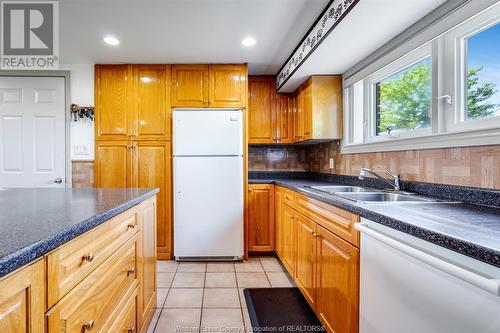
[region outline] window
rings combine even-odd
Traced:
[[[467,105],[466,120],[473,120],[500,116],[500,24],[498,23],[493,26],[486,29],[465,39],[466,43],[467,63],[466,71],[467,75]]]
[[[433,38],[425,40],[419,36],[414,37],[400,46],[403,50],[396,48],[361,71],[345,80],[345,115],[344,120],[345,134],[342,153],[366,152],[496,144],[500,143],[500,2],[472,17],[465,9],[463,15],[469,18],[458,22],[455,27],[443,29],[440,33],[429,33]],[[435,24],[447,25],[441,21]]]
[[[375,84],[375,99],[376,135],[388,135],[417,129],[430,127],[431,119],[431,76],[432,62],[430,56],[420,61],[383,79]]]

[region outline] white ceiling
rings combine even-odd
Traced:
[[[357,4],[313,53],[281,88],[279,92],[292,92],[312,74],[326,74],[343,73],[358,62],[396,36],[421,18],[446,1],[447,0],[360,0]]]
[[[139,63],[234,63],[249,62],[250,74],[276,74],[281,66],[327,4],[329,0],[60,0],[60,63],[66,64],[106,62]],[[109,47],[103,43],[102,38],[109,33],[119,38],[122,43],[117,47]],[[257,41],[257,45],[252,48],[244,48],[240,41],[247,36],[253,36]]]

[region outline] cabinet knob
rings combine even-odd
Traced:
[[[130,267],[132,268],[128,268],[127,271],[127,276],[129,276],[135,274],[136,270],[135,267]]]
[[[82,259],[88,262],[92,262],[94,258],[94,254],[93,253],[89,253],[89,254],[83,256]]]
[[[92,320],[91,320],[84,322],[84,323],[82,327],[84,331],[88,331],[92,330],[94,326],[94,321]]]
[[[135,327],[132,327],[127,329],[127,333],[135,333],[136,331]]]
[[[316,233],[317,232],[312,232],[313,237],[316,238],[320,237],[320,234]]]
[[[137,225],[138,224],[132,223],[131,223],[126,226],[130,229],[135,229]]]

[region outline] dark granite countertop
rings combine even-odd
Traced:
[[[0,190],[0,278],[18,268],[27,264],[56,248],[150,197],[158,193],[158,189],[76,189],[21,188]]]
[[[308,196],[344,209],[360,214],[360,216],[460,253],[500,268],[500,208],[489,206],[475,205],[464,203],[420,203],[416,204],[406,203],[400,203],[396,205],[378,204],[360,204],[329,194],[308,188],[307,186],[316,185],[329,185],[336,184],[343,185],[342,179],[338,176],[335,182],[311,179],[304,174],[302,178],[295,178],[290,175],[274,177],[255,177],[249,176],[249,183],[273,183],[291,189]],[[497,200],[500,192],[493,191],[496,197],[493,199]],[[349,185],[355,185],[348,179]]]

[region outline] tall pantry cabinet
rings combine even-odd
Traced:
[[[172,254],[171,237],[172,228],[171,213],[171,114],[170,92],[171,72],[170,65],[95,65],[95,103],[96,107],[95,126],[95,186],[120,188],[129,187],[151,188],[156,187],[160,189],[157,199],[157,259],[170,259]]]

